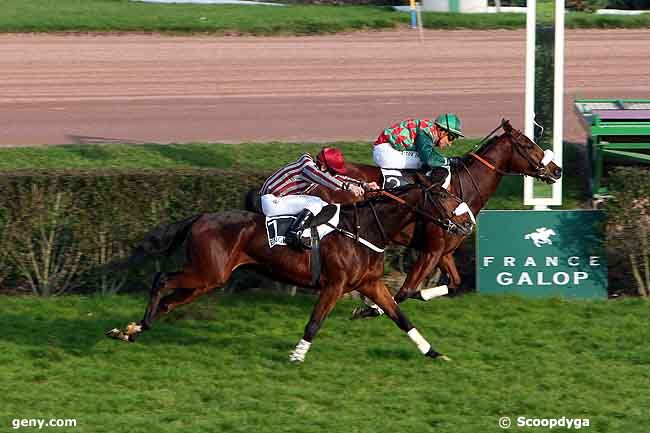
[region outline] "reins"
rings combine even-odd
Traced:
[[[496,172],[504,176],[522,176],[523,178],[524,174],[523,173],[509,172],[504,171],[495,166],[488,161],[477,154],[473,152],[469,152],[470,157],[471,156],[480,162],[491,170]]]
[[[442,219],[433,217],[428,213],[416,206],[414,206],[407,202],[403,199],[395,195],[384,190],[376,190],[372,191],[387,197],[397,202],[406,207],[415,213],[423,217],[428,220],[440,225],[446,229],[449,229],[449,224]],[[425,188],[425,195],[427,191]],[[441,210],[437,209],[439,211]]]

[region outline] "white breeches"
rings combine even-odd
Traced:
[[[373,153],[373,158],[377,166],[382,168],[403,169],[418,169],[422,166],[422,162],[419,157],[418,153],[414,151],[399,151],[395,149],[388,143],[383,143],[374,146]]]
[[[318,214],[323,207],[328,204],[318,197],[307,195],[291,195],[280,197],[278,197],[272,194],[266,194],[261,196],[261,203],[263,212],[266,216],[289,215],[294,215],[299,213],[306,208],[310,210],[314,215]]]

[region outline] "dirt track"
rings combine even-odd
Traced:
[[[281,140],[294,141],[372,140],[388,123],[410,116],[432,116],[443,110],[458,112],[464,121],[467,134],[475,136],[485,135],[505,116],[522,128],[524,97],[524,31],[426,31],[424,44],[418,41],[417,33],[406,30],[314,37],[179,37],[140,35],[112,36],[0,35],[0,146],[63,143],[111,140],[161,142],[217,141],[232,142]],[[574,97],[650,97],[650,57],[648,53],[649,30],[573,31],[567,32],[566,59],[566,104],[565,139],[582,141],[584,134],[570,106]]]

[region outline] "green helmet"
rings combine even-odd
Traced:
[[[459,137],[464,137],[461,127],[461,122],[457,115],[450,113],[445,113],[437,116],[434,123],[443,129]]]

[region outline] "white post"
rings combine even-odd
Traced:
[[[535,80],[535,59],[536,27],[536,0],[527,0],[526,7],[526,45],[525,68],[525,135],[532,140],[534,140]],[[525,176],[524,181],[524,205],[529,205],[533,204],[533,179]]]
[[[526,33],[525,82],[525,134],[532,139],[534,138],[534,126],[533,122],[534,116],[535,92],[535,51],[536,29],[536,0],[527,0]]]
[[[564,51],[565,29],[565,0],[556,0],[555,7],[554,72],[554,93],[553,150],[556,162],[561,165],[563,164],[563,120],[564,98]],[[562,188],[563,178],[561,178],[552,185],[552,194],[553,200],[552,205],[562,205]]]
[[[562,167],[563,155],[563,123],[564,95],[564,72],[565,0],[555,0],[554,75],[554,86],[553,93],[554,97],[553,116],[553,145],[554,161]],[[535,74],[535,54],[536,0],[527,0],[527,33],[526,56],[526,85],[525,108],[525,133],[530,139],[534,138],[534,134]],[[562,204],[562,179],[555,182],[552,187],[552,194],[550,198],[535,198],[533,189],[534,180],[527,176],[524,180],[524,205],[533,205],[535,210],[546,210],[549,206],[558,206]]]

